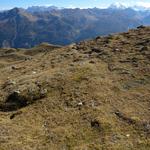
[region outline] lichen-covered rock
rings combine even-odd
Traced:
[[[0,109],[3,111],[9,111],[16,110],[20,108],[24,107],[30,104],[31,104],[37,100],[41,99],[45,97],[46,97],[47,93],[47,89],[45,89],[34,84],[33,83],[31,87],[25,87],[25,89],[21,90],[22,89],[18,90],[12,91],[6,98],[4,102],[0,105]]]

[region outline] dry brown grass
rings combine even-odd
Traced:
[[[44,45],[44,51],[41,50],[42,45],[29,51],[25,50],[0,50],[0,115],[0,150],[90,150],[127,150],[131,149],[140,150],[149,150],[150,148],[150,67],[150,27],[135,30],[132,30],[127,33],[118,34],[107,37],[99,38],[89,41],[84,41],[78,44],[60,48],[58,47],[52,49],[48,46]],[[18,91],[20,93],[15,97],[10,97],[12,93]],[[19,105],[22,100],[26,101],[25,105]],[[17,107],[11,107],[13,101]],[[46,92],[44,96],[40,95]]]

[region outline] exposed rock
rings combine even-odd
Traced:
[[[95,120],[91,121],[91,127],[95,128],[100,129],[100,125],[99,121]]]
[[[31,87],[29,87],[21,91],[22,90],[18,90],[14,91],[8,95],[7,99],[0,105],[0,109],[3,111],[10,111],[17,110],[30,104],[34,103],[34,102],[43,98],[46,97],[48,91],[46,90],[48,89],[43,89],[41,86],[40,89],[37,85],[37,88],[35,85],[31,85]]]
[[[141,25],[136,28],[138,29],[142,29],[147,27],[143,25],[142,25]]]

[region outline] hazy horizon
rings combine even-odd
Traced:
[[[93,7],[102,8],[106,8],[110,6],[112,4],[123,5],[127,7],[136,6],[134,5],[139,6],[147,8],[150,8],[150,0],[141,0],[143,1],[135,0],[120,0],[116,2],[115,0],[106,0],[108,1],[102,0],[81,0],[83,1],[75,0],[77,1],[69,0],[64,0],[63,2],[59,0],[54,0],[56,1],[50,0],[42,0],[44,1],[36,0],[37,1],[33,0],[0,0],[0,10],[4,10],[11,9],[15,7],[23,8],[27,8],[33,6],[52,6],[68,8],[95,8]]]

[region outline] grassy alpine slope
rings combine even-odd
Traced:
[[[128,31],[130,32],[111,35],[104,37],[98,37],[92,40],[82,42],[63,47],[44,44],[33,48],[29,50],[23,49],[1,49],[0,52],[0,150],[129,150],[133,149],[140,150],[150,150],[150,27],[142,27],[135,30]]]

